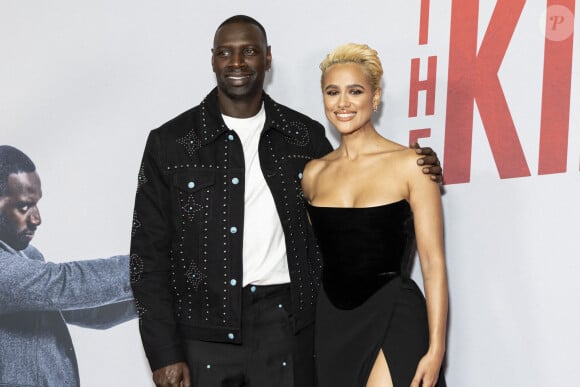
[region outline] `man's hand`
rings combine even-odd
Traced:
[[[153,373],[153,380],[156,386],[161,387],[191,387],[190,374],[188,366],[185,362],[180,362],[178,363],[172,364],[156,370]]]
[[[423,167],[422,171],[426,174],[430,174],[430,178],[438,183],[442,183],[443,179],[442,174],[442,169],[440,166],[440,162],[438,158],[436,153],[429,147],[421,148],[418,143],[413,143],[410,147],[416,150],[416,153],[425,156],[417,159],[417,164]]]

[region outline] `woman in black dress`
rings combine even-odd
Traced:
[[[316,332],[317,369],[320,387],[444,386],[445,382],[440,371],[445,349],[447,313],[447,285],[442,230],[442,213],[439,186],[416,167],[417,155],[415,151],[386,139],[377,132],[370,120],[380,101],[382,67],[376,51],[365,45],[348,44],[337,48],[321,63],[322,77],[321,81],[326,116],[342,136],[340,146],[323,158],[310,161],[304,170],[302,183],[310,219],[319,243],[323,259],[323,287],[318,301]],[[426,299],[409,275],[409,260],[414,256],[415,246],[419,254]]]

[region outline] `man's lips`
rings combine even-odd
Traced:
[[[244,83],[249,80],[252,74],[241,73],[238,73],[234,74],[227,74],[225,77],[227,80],[234,84],[240,83]]]
[[[237,80],[240,79],[245,79],[250,77],[250,75],[229,75],[225,78]]]

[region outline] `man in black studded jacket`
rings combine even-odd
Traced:
[[[257,21],[246,16],[235,16],[222,23],[216,32],[212,52],[212,64],[218,86],[197,106],[150,132],[139,173],[131,245],[131,281],[140,317],[141,338],[157,386],[286,386],[306,387],[315,385],[313,338],[314,313],[321,269],[321,259],[306,216],[300,183],[302,167],[311,159],[323,156],[332,149],[321,124],[272,100],[263,90],[265,72],[270,69],[271,57],[265,31]],[[436,163],[436,155],[424,159],[425,164]],[[429,171],[440,175],[440,167],[431,167]]]

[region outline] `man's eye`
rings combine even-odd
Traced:
[[[257,52],[256,51],[254,48],[246,48],[244,51],[245,55],[247,55],[251,56],[256,55]]]
[[[216,56],[225,57],[229,55],[229,51],[225,50],[218,50],[216,54]]]
[[[30,206],[28,205],[21,205],[23,206],[19,206],[18,209],[21,213],[26,213],[30,208]]]

